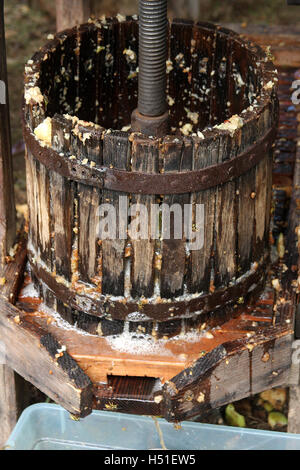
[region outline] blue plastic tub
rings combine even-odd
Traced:
[[[162,419],[155,420],[151,417],[130,415],[103,411],[95,411],[88,417],[79,421],[72,420],[69,413],[59,406],[51,404],[39,404],[29,407],[24,411],[6,445],[7,450],[90,450],[94,449],[111,450],[146,450],[161,449],[165,446],[169,450],[245,450],[253,449],[272,450],[300,450],[300,435],[284,433],[187,422],[183,422],[180,429],[176,429],[173,424],[169,423]],[[159,433],[158,425],[161,432],[164,444]]]

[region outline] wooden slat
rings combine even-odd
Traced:
[[[78,184],[78,204],[79,228],[78,245],[79,267],[79,276],[80,280],[88,282],[92,284],[96,284],[101,292],[102,286],[101,258],[99,239],[98,226],[99,216],[98,212],[103,196],[101,190],[82,184]],[[85,136],[90,136],[81,147],[80,158],[88,160],[87,165],[96,164],[102,164],[102,151],[101,132],[89,133],[87,128]]]
[[[191,98],[190,95],[190,85],[191,72],[188,71],[191,67],[191,53],[190,48],[183,49],[182,44],[190,45],[192,36],[192,21],[179,20],[175,19],[171,23],[170,32],[172,39],[170,43],[170,48],[169,57],[171,61],[171,65],[172,69],[169,74],[169,95],[176,103],[179,99],[182,106],[174,105],[170,107],[170,118],[171,126],[179,127],[188,122],[186,110],[190,109]]]
[[[0,77],[1,93],[5,92],[0,101],[0,274],[1,277],[5,264],[5,258],[14,243],[16,234],[15,199],[14,198],[13,175],[11,148],[10,121],[9,112],[7,77],[6,54],[4,24],[4,0],[0,0]],[[12,430],[17,421],[17,405],[15,381],[14,371],[5,365],[0,365],[0,426],[1,430],[0,437],[0,448],[4,445]]]
[[[190,292],[208,292],[211,284],[215,280],[211,277],[213,274],[213,269],[212,258],[214,250],[214,234],[216,194],[216,189],[213,188],[208,190],[194,194],[192,200],[193,204],[203,204],[204,208],[204,245],[202,249],[191,251],[190,259],[188,284]],[[194,146],[193,159],[193,169],[200,169],[218,162],[219,154],[218,144],[213,137],[205,140],[198,139]]]
[[[13,370],[7,366],[0,363],[0,431],[0,449],[3,448],[17,422],[18,414],[16,391],[15,374]]]
[[[201,30],[195,25],[193,28],[193,32],[191,42],[191,75],[192,81],[188,88],[190,91],[191,102],[190,109],[193,113],[198,113],[198,123],[197,128],[202,129],[209,125],[211,117],[211,100],[213,95],[212,90],[212,81],[214,82],[214,76],[212,75],[214,68],[214,60],[216,40],[216,35],[215,31],[208,29]],[[176,83],[175,85],[175,94],[176,92]]]
[[[246,397],[253,393],[258,393],[267,389],[285,384],[288,378],[291,356],[291,345],[293,338],[293,334],[282,334],[274,329],[268,329],[268,335],[263,338],[257,335],[255,343],[250,343],[242,345],[240,341],[235,341],[224,343],[194,362],[192,366],[165,384],[163,393],[165,417],[170,420],[184,420],[200,414],[210,409],[215,408]]]
[[[230,101],[230,92],[228,84],[232,81],[231,69],[232,57],[232,39],[220,31],[218,31],[215,40],[216,42],[214,54],[214,59],[211,72],[212,75],[210,88],[212,87],[213,92],[211,94],[211,123],[214,125],[222,122],[231,116],[229,103]]]
[[[252,255],[254,240],[254,220],[255,200],[252,195],[255,191],[255,167],[248,174],[244,175],[237,180],[236,188],[237,208],[237,243],[237,270],[238,274],[246,271],[250,268],[252,260]]]
[[[118,192],[103,190],[103,203],[112,205],[116,211],[116,220],[117,224],[116,231],[116,240],[111,240],[107,239],[102,241],[102,247],[103,259],[102,263],[103,277],[103,293],[107,293],[115,295],[124,295],[124,276],[125,246],[126,240],[119,237],[119,220],[124,217],[124,213],[120,213],[119,208],[119,197],[127,195]],[[121,131],[113,131],[104,135],[103,146],[103,164],[108,167],[111,166],[126,170],[130,169],[130,144],[128,140],[128,134]]]
[[[161,297],[172,297],[182,295],[184,291],[184,279],[186,267],[186,241],[184,235],[184,205],[190,203],[190,194],[176,195],[164,196],[163,201],[171,210],[172,205],[179,206],[181,210],[182,222],[181,226],[182,234],[182,239],[174,239],[174,216],[171,212],[170,222],[170,238],[162,240],[161,255]],[[163,141],[163,152],[162,156],[164,173],[190,170],[192,166],[192,158],[193,148],[191,139],[186,138],[183,144],[178,138],[167,136]],[[163,237],[169,234],[165,234],[164,217],[162,220],[162,231]],[[176,230],[181,228],[176,226]]]
[[[51,220],[53,233],[50,235],[53,240],[53,267],[59,276],[64,276],[67,281],[71,281],[72,273],[71,262],[73,238],[74,216],[74,184],[55,172],[51,172],[50,177],[51,213]],[[71,121],[66,119],[61,116],[55,116],[52,120],[52,147],[59,152],[66,152],[70,150],[70,146],[71,130],[72,126]]]
[[[152,297],[154,286],[154,269],[153,271],[155,248],[155,242],[151,237],[151,225],[148,218],[148,230],[149,236],[147,240],[132,240],[133,253],[132,268],[132,297],[139,297],[143,296],[148,297]],[[154,173],[158,172],[159,147],[159,141],[154,139],[150,142],[141,136],[135,135],[132,144],[132,171],[142,171],[150,173]],[[156,203],[156,199],[154,195],[145,196],[143,195],[132,195],[131,203],[136,205],[143,204],[146,208],[149,214],[151,214],[151,205]]]
[[[228,182],[217,189],[216,196],[216,214],[215,225],[216,239],[215,262],[215,277],[214,286],[219,287],[223,285],[227,285],[235,277],[236,271],[236,239],[237,225],[235,201],[236,193],[235,182]],[[219,148],[219,162],[224,161],[234,155],[237,147],[236,142],[240,138],[236,135],[236,140],[232,141],[228,135],[225,134],[220,137]]]
[[[0,270],[3,266],[5,257],[14,243],[16,231],[15,205],[13,179],[13,173],[11,151],[10,119],[9,114],[6,59],[4,22],[4,1],[2,0],[0,2],[0,71],[1,91],[5,90],[5,104],[0,104],[0,193]]]

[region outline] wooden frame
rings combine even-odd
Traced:
[[[0,108],[0,209],[0,278],[2,279],[2,272],[4,268],[5,258],[14,244],[16,232],[16,225],[13,178],[11,151],[11,143],[7,78],[4,21],[4,0],[0,0],[0,80],[2,84],[2,90],[5,90],[5,99],[1,101]],[[17,420],[17,406],[15,380],[15,375],[13,371],[5,365],[0,365],[0,421],[2,424],[2,431],[0,439],[0,447],[4,444]]]
[[[172,346],[176,360],[165,359],[163,364],[159,356],[147,358],[158,365],[156,370],[147,370],[148,379],[144,379],[146,358],[123,354],[116,354],[104,349],[102,338],[86,339],[73,331],[60,329],[48,315],[37,309],[40,300],[22,296],[20,289],[25,273],[26,249],[26,239],[19,239],[17,252],[11,261],[4,266],[3,277],[8,280],[0,289],[0,336],[6,344],[8,364],[72,413],[85,417],[93,408],[107,409],[139,413],[160,414],[171,420],[186,419],[210,408],[219,406],[271,387],[288,383],[293,335],[293,320],[297,294],[287,286],[296,281],[298,265],[298,247],[295,242],[295,229],[300,221],[295,193],[291,208],[290,239],[292,255],[287,261],[291,270],[286,274],[281,263],[278,267],[278,281],[282,288],[279,292],[266,289],[264,301],[248,310],[241,308],[234,320],[228,322],[217,332],[193,345],[180,341]],[[293,36],[284,46],[274,38],[277,64],[287,65],[287,56],[292,66],[300,66],[300,55],[287,55],[293,45],[300,49],[299,36]],[[0,182],[4,181],[12,193],[11,177],[3,179],[4,173],[12,166],[7,141],[1,153]],[[119,379],[124,373],[124,363],[131,367],[131,374],[135,377],[140,363],[139,380]],[[13,233],[14,222],[8,223],[7,217],[3,239],[8,240],[8,232]],[[299,184],[299,161],[296,161],[294,187],[296,192]],[[255,36],[257,41],[262,43],[269,42],[270,34],[266,39],[260,34]],[[6,199],[2,190],[2,203]],[[106,363],[101,370],[98,365]]]

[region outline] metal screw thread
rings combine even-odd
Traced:
[[[167,48],[167,0],[139,0],[139,87],[138,110],[142,115],[149,116],[160,116],[165,113],[167,109],[166,100],[166,70]]]

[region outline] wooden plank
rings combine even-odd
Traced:
[[[180,128],[188,121],[186,111],[190,109],[191,98],[190,93],[191,83],[190,85],[191,76],[191,72],[188,72],[191,67],[191,47],[190,49],[192,34],[192,21],[173,19],[170,25],[170,37],[172,37],[169,46],[169,58],[171,66],[168,74],[169,86],[168,94],[175,103],[180,99],[181,105],[182,106],[174,105],[170,107],[170,124],[176,128]]]
[[[18,416],[18,409],[17,404],[16,389],[15,374],[13,370],[5,365],[0,364],[0,449],[3,448],[13,429],[16,424]]]
[[[0,213],[0,277],[5,266],[5,258],[15,241],[16,231],[15,200],[14,197],[13,172],[11,150],[11,141],[7,78],[6,53],[4,23],[4,0],[0,0],[0,87],[1,85],[0,113]],[[0,365],[0,449],[4,445],[12,430],[17,421],[17,402],[16,395],[15,376],[13,370],[5,365]]]
[[[53,171],[50,175],[51,218],[53,234],[51,234],[53,248],[54,250],[52,255],[53,261],[53,268],[58,276],[64,276],[67,281],[71,281],[72,273],[71,264],[73,237],[74,215],[74,184],[57,173]],[[70,120],[57,115],[52,118],[52,147],[59,152],[65,152],[69,151],[72,124]]]
[[[97,105],[93,101],[97,95],[98,81],[98,77],[91,75],[99,72],[99,66],[97,49],[98,39],[98,30],[92,24],[88,29],[84,28],[80,28],[78,34],[78,43],[79,53],[77,57],[78,64],[79,84],[79,102],[80,107],[79,112],[81,119],[85,119],[90,122],[78,121],[75,128],[72,132],[74,136],[71,140],[71,146],[70,151],[86,166],[94,166],[103,164],[103,152],[102,133],[104,129],[98,126],[94,127],[90,121],[95,120]],[[100,247],[98,228],[98,212],[102,197],[102,191],[84,184],[78,184],[78,275],[80,280],[97,286],[99,293],[102,289],[102,251]],[[90,67],[90,60],[92,58],[96,68]]]
[[[233,80],[231,72],[233,43],[231,39],[220,30],[216,34],[215,42],[214,59],[212,64],[211,77],[211,82],[210,87],[213,91],[211,94],[211,108],[210,112],[211,118],[210,117],[211,124],[218,124],[229,118],[232,114],[230,111],[230,84]]]
[[[57,31],[61,31],[65,29],[73,27],[73,26],[85,23],[89,19],[91,12],[91,0],[56,0],[56,23]]]
[[[239,400],[254,393],[258,393],[270,388],[282,385],[287,383],[291,358],[290,354],[293,335],[282,331],[269,328],[268,333],[264,338],[258,334],[253,341],[242,344],[240,340],[222,344],[193,363],[193,365],[164,385],[163,392],[164,402],[162,406],[167,420],[184,420],[200,414],[210,409],[222,406],[233,401]]]
[[[126,231],[122,234],[119,230],[119,221],[125,217],[124,223],[128,223],[124,212],[119,210],[119,197],[127,195],[113,191],[103,190],[103,203],[112,205],[115,209],[117,226],[116,227],[116,239],[110,239],[102,240],[102,249],[103,257],[102,261],[103,283],[103,293],[118,295],[124,295],[125,246],[127,237]],[[114,131],[104,134],[103,145],[103,164],[108,167],[112,166],[120,169],[129,170],[130,166],[130,153],[131,147],[127,133],[120,131]]]
[[[4,102],[0,104],[0,120],[1,124],[0,129],[0,268],[4,266],[5,258],[15,241],[16,229],[15,202],[14,194],[13,173],[11,150],[11,145],[10,124],[7,79],[6,53],[5,42],[4,19],[4,0],[0,0],[0,74],[1,92],[5,91]]]
[[[9,302],[14,304],[16,300],[23,282],[25,265],[27,261],[27,237],[25,233],[22,233],[18,242],[16,252],[6,265],[2,273],[3,276],[0,291],[0,296],[8,300]]]
[[[176,195],[164,196],[163,202],[170,210],[174,204],[175,214],[170,213],[170,219],[162,217],[162,230],[161,257],[161,297],[172,297],[182,295],[184,291],[184,279],[186,267],[186,241],[184,231],[184,205],[190,203],[190,194]],[[193,151],[192,140],[188,138],[184,139],[184,143],[176,137],[167,136],[163,141],[162,156],[164,173],[172,172],[171,173],[190,170],[192,166],[192,157]],[[175,226],[174,221],[177,211],[177,207],[180,210],[179,214],[182,218],[181,222],[181,226]],[[181,229],[182,236],[181,239],[175,239],[176,231]],[[165,233],[166,229],[165,222],[169,223],[170,233]]]
[[[102,199],[102,191],[87,185],[78,184],[78,209],[79,233],[78,238],[79,276],[80,280],[88,282],[97,285],[100,293],[102,289],[102,250],[100,250],[98,227],[99,216],[98,212]],[[101,139],[102,135],[101,130],[92,132],[87,129],[84,135],[87,137],[84,143],[81,147],[80,158],[87,161],[87,165],[102,164],[102,143]],[[83,134],[83,128],[78,130]]]
[[[235,277],[237,269],[236,262],[236,242],[237,224],[235,200],[236,196],[236,191],[235,182],[229,182],[217,188],[216,195],[216,214],[215,219],[216,247],[214,259],[214,275],[215,273],[214,287],[219,287],[227,284]],[[224,133],[219,139],[218,162],[224,161],[235,155],[237,148],[238,134],[233,140],[228,134]]]
[[[212,118],[212,108],[213,100],[212,85],[215,81],[214,73],[215,67],[214,61],[216,42],[216,31],[212,29],[206,28],[200,29],[196,24],[193,28],[193,32],[190,45],[191,51],[191,77],[192,81],[188,88],[190,91],[190,101],[191,99],[190,109],[192,113],[196,113],[195,116],[197,123],[196,129],[202,130],[209,125]],[[175,87],[175,96],[177,99],[176,90],[176,84]],[[199,73],[201,78],[199,80]]]
[[[132,265],[132,275],[131,279],[132,285],[132,297],[138,297],[144,296],[151,297],[154,291],[154,272],[155,246],[155,241],[151,236],[151,225],[148,217],[148,239],[132,239],[133,256]],[[143,171],[149,173],[154,173],[158,172],[159,149],[159,142],[156,138],[150,141],[138,135],[134,135],[132,145],[132,171]],[[132,195],[131,201],[131,205],[135,204],[138,213],[139,205],[144,205],[147,210],[147,215],[151,214],[151,206],[156,203],[156,197],[153,195]]]
[[[288,432],[290,433],[294,433],[299,434],[300,432],[300,408],[299,410],[300,404],[300,387],[299,385],[295,385],[289,388],[289,400],[288,423]],[[299,368],[299,364],[297,367]]]
[[[214,282],[213,263],[214,244],[216,189],[212,188],[205,191],[202,191],[193,195],[192,204],[202,204],[204,207],[204,244],[202,249],[191,251],[190,259],[188,285],[189,292],[208,292],[211,284]],[[193,156],[193,170],[204,168],[218,162],[219,155],[218,152],[218,144],[213,135],[204,141],[200,139],[195,140]]]
[[[7,364],[19,374],[73,414],[85,416],[91,412],[92,404],[92,385],[89,379],[54,337],[45,330],[31,323],[23,322],[21,311],[0,297],[0,335],[6,349]]]

